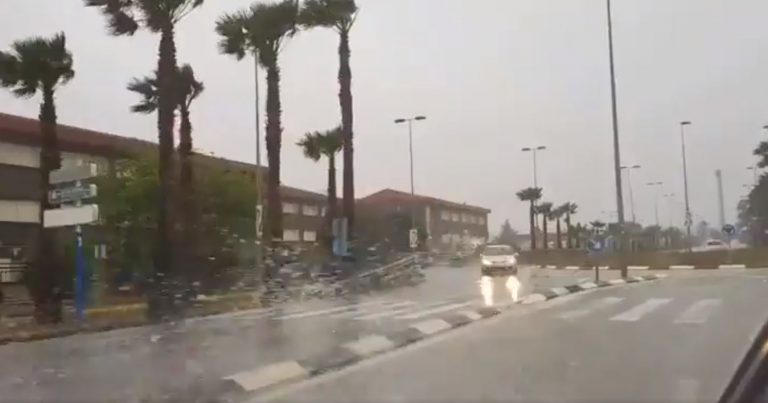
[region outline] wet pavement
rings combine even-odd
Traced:
[[[479,305],[510,304],[513,300],[505,277],[480,281],[478,268],[435,266],[426,269],[426,281],[416,286],[398,288],[357,296],[283,304],[279,306],[192,319],[177,323],[116,330],[102,333],[84,334],[36,342],[10,344],[0,347],[0,401],[110,401],[121,402],[156,401],[182,393],[191,397],[215,385],[222,376],[298,356],[316,355],[364,335],[393,331],[440,314]],[[520,270],[519,299],[529,293],[591,279],[589,271],[552,274],[548,270],[524,268]]]

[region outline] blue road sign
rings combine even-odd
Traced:
[[[734,225],[730,224],[725,224],[722,228],[722,232],[727,235],[730,236],[732,236],[736,234],[736,229]]]
[[[597,239],[591,239],[587,241],[587,248],[590,252],[594,253],[598,253],[602,251],[603,250],[605,245],[604,244],[603,240]]]

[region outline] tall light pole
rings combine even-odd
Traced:
[[[411,206],[411,229],[415,229],[415,210],[413,196],[415,196],[414,181],[414,164],[413,155],[412,132],[412,122],[415,121],[425,120],[427,117],[419,115],[414,117],[408,118],[399,118],[394,121],[397,124],[408,122],[409,146],[410,168],[410,187],[412,199]]]
[[[255,223],[255,242],[256,246],[255,259],[257,270],[261,268],[263,259],[263,244],[262,240],[263,216],[263,199],[261,169],[261,145],[260,122],[260,114],[259,107],[260,103],[259,86],[259,54],[258,49],[254,49],[254,81],[255,101],[254,105],[255,117],[255,135],[256,139],[255,154],[256,162],[255,185],[256,190]]]
[[[663,182],[658,181],[656,182],[648,182],[647,185],[648,186],[657,188],[654,191],[654,206],[655,220],[655,224],[658,228],[660,226],[658,208],[658,201],[659,193],[658,189],[662,186],[663,186]]]
[[[534,147],[525,147],[520,150],[526,152],[532,152],[533,158],[533,178],[534,188],[538,188],[537,173],[537,159],[536,155],[538,151],[546,150],[546,146],[538,146]]]
[[[680,124],[680,131],[682,150],[683,176],[684,176],[684,190],[685,212],[685,222],[687,237],[686,243],[688,247],[688,251],[692,253],[691,236],[692,217],[689,203],[688,184],[687,169],[685,145],[685,126],[691,125],[691,121],[682,121]]]
[[[631,181],[631,169],[638,169],[642,167],[639,165],[634,165],[632,166],[621,166],[620,169],[622,170],[626,170],[627,174],[628,187],[630,200],[630,206],[632,221],[634,223],[636,223],[636,219],[634,206],[634,202],[632,186]]]
[[[624,225],[624,215],[621,170],[618,121],[617,112],[616,86],[614,60],[613,45],[612,19],[611,12],[611,0],[606,0],[607,11],[608,38],[611,93],[612,120],[613,136],[614,166],[614,170],[616,190],[617,218],[620,231],[620,252],[621,256],[620,263],[622,279],[627,277],[627,268],[624,259],[624,253],[626,245],[626,237]]]

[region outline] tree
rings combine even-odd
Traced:
[[[148,300],[148,317],[155,320],[178,314],[180,308],[176,303],[174,290],[169,289],[169,285],[174,283],[177,271],[175,224],[174,210],[176,203],[176,195],[174,189],[175,166],[173,157],[174,139],[174,115],[177,105],[176,93],[177,79],[176,48],[174,34],[176,25],[193,10],[203,4],[205,0],[85,0],[86,6],[98,7],[106,17],[110,33],[115,36],[132,35],[141,27],[161,36],[158,49],[157,76],[157,119],[159,152],[158,157],[158,170],[160,190],[158,201],[158,211],[157,240],[155,246],[155,291]]]
[[[41,178],[39,188],[39,227],[37,233],[34,261],[28,273],[27,285],[35,304],[34,318],[39,323],[56,323],[62,320],[61,294],[62,280],[54,254],[54,237],[53,230],[43,228],[43,211],[52,207],[48,200],[48,193],[50,186],[49,176],[52,171],[61,168],[61,159],[58,147],[55,91],[74,77],[73,56],[66,46],[66,39],[64,33],[59,33],[50,38],[36,37],[14,42],[9,52],[0,52],[0,86],[7,88],[18,98],[29,98],[40,92],[42,96],[39,112],[39,123],[42,141],[39,157]]]
[[[548,221],[550,218],[552,211],[552,206],[553,206],[551,202],[542,202],[536,207],[537,213],[541,215],[543,223],[542,225],[543,233],[543,249],[548,249]]]
[[[599,231],[603,230],[606,226],[607,225],[603,222],[598,220],[594,220],[596,221],[592,221],[589,223],[593,230],[598,231]]]
[[[536,250],[535,219],[535,213],[536,215],[535,205],[536,201],[542,197],[542,188],[537,188],[530,187],[520,190],[516,194],[519,200],[529,202],[530,235],[531,250]]]
[[[494,243],[499,244],[503,244],[512,246],[516,246],[516,240],[517,232],[510,226],[509,220],[505,220],[500,229],[498,236],[494,239]]]
[[[240,60],[249,52],[258,55],[258,61],[266,70],[267,75],[266,124],[266,141],[269,167],[267,187],[268,205],[267,213],[269,230],[273,239],[282,239],[282,217],[280,187],[281,158],[280,154],[282,138],[280,87],[280,73],[278,58],[284,41],[295,33],[298,15],[298,2],[291,0],[283,0],[277,3],[262,4],[262,3],[253,4],[250,8],[220,17],[216,23],[216,31],[221,37],[219,45],[221,53],[232,55]]]
[[[556,232],[557,248],[562,250],[562,245],[561,238],[562,234],[561,227],[561,220],[566,214],[570,204],[566,203],[553,209],[550,214],[550,219],[556,221]]]
[[[574,230],[571,224],[571,216],[577,213],[578,207],[577,203],[568,202],[564,205],[566,206],[565,211],[565,219],[567,235],[567,248],[570,249],[573,247],[572,241],[573,235]]]
[[[337,207],[336,168],[336,154],[342,149],[342,128],[340,126],[324,132],[317,132],[306,133],[302,139],[296,144],[301,147],[303,152],[306,157],[316,162],[320,160],[324,155],[328,160],[327,208],[326,211],[326,229],[330,240],[330,231],[333,220],[337,215],[336,211]]]
[[[349,35],[355,21],[358,10],[354,0],[306,0],[300,15],[300,24],[306,28],[318,27],[333,28],[339,35],[338,55],[339,59],[338,81],[339,85],[339,100],[341,112],[343,147],[343,206],[344,216],[347,217],[349,231],[352,233],[355,215],[354,211],[355,203],[354,179],[353,136],[353,103],[351,89],[351,78]]]

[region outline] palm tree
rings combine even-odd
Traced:
[[[194,175],[192,163],[192,153],[193,145],[190,115],[191,104],[204,90],[204,84],[195,78],[194,71],[190,65],[186,64],[179,68],[177,75],[176,92],[175,97],[180,117],[179,144],[177,152],[180,163],[180,196],[182,216],[183,247],[178,253],[184,257],[182,267],[193,267],[196,259],[192,256],[198,249],[196,232],[198,228],[197,223],[198,219],[196,195],[194,185]],[[158,107],[158,79],[156,71],[154,76],[146,76],[140,79],[134,78],[128,83],[128,89],[142,96],[141,101],[131,107],[132,112],[149,114],[155,112]]]
[[[570,202],[564,203],[565,215],[565,219],[567,235],[567,248],[570,249],[573,247],[572,238],[573,228],[571,224],[571,216],[577,213],[578,207],[577,203]]]
[[[343,141],[342,134],[342,128],[340,126],[325,132],[316,132],[306,133],[302,139],[296,144],[302,148],[304,156],[316,162],[323,156],[327,157],[328,161],[328,176],[326,220],[326,230],[330,236],[330,231],[333,220],[337,215],[336,160],[336,154],[341,150]]]
[[[562,250],[562,245],[561,238],[562,234],[561,229],[561,220],[566,214],[569,206],[568,202],[553,209],[550,215],[550,219],[556,221],[556,232],[557,248]]]
[[[517,197],[522,201],[529,201],[530,234],[531,250],[536,250],[535,219],[535,205],[536,201],[542,197],[542,189],[540,188],[529,187],[521,190],[516,193]]]
[[[155,245],[155,284],[160,283],[160,287],[155,286],[148,302],[148,316],[152,319],[159,319],[170,314],[177,314],[177,308],[174,298],[175,292],[166,286],[169,281],[173,282],[177,271],[176,267],[175,222],[173,214],[176,199],[173,188],[175,167],[173,155],[174,141],[174,115],[177,105],[176,96],[177,72],[176,48],[174,35],[176,24],[193,10],[203,4],[205,0],[85,0],[86,6],[98,7],[106,17],[110,33],[115,36],[133,35],[141,26],[151,32],[160,34],[157,68],[157,118],[159,154],[158,174],[160,182],[160,186],[157,221],[157,241]]]
[[[550,202],[542,202],[536,207],[537,213],[541,215],[543,223],[542,225],[543,229],[543,249],[548,249],[548,221],[552,212],[552,208],[553,204]]]
[[[354,0],[306,0],[300,15],[300,23],[306,28],[318,27],[333,28],[339,35],[339,43],[338,47],[339,63],[338,77],[339,87],[339,100],[341,112],[343,147],[343,211],[348,223],[348,232],[352,233],[354,221],[355,194],[354,189],[353,126],[353,105],[351,89],[351,78],[349,36],[350,31],[354,24],[358,10]]]
[[[267,209],[269,229],[273,239],[282,239],[282,222],[281,197],[279,193],[281,161],[280,155],[282,136],[280,90],[280,74],[278,59],[284,40],[295,33],[298,15],[298,3],[293,0],[283,0],[277,3],[262,4],[262,3],[253,4],[250,8],[220,17],[216,24],[216,31],[221,37],[219,45],[221,53],[232,55],[241,60],[247,52],[258,54],[259,63],[266,69],[267,76],[266,123],[266,140],[269,170],[268,175]]]
[[[593,230],[602,230],[607,225],[603,222],[598,220],[594,220],[596,221],[592,221],[589,223]]]
[[[39,121],[42,143],[39,156],[41,176],[39,188],[39,227],[36,240],[37,248],[34,258],[34,262],[29,271],[27,285],[35,303],[34,318],[39,323],[56,323],[62,320],[61,293],[62,279],[54,257],[54,232],[43,227],[43,211],[52,207],[48,201],[49,177],[51,171],[61,168],[61,157],[58,149],[57,130],[57,118],[55,104],[55,92],[61,85],[65,84],[74,77],[73,56],[66,46],[66,39],[64,33],[58,33],[51,38],[35,37],[14,42],[9,52],[0,52],[0,86],[7,88],[18,98],[30,98],[39,92],[43,95],[39,113]]]

